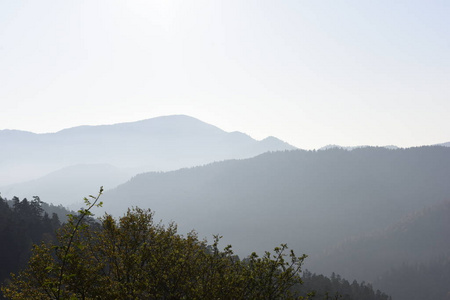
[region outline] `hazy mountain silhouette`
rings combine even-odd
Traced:
[[[296,148],[275,138],[269,138],[262,141],[258,141],[240,132],[229,133],[191,117],[178,115],[150,119],[136,122],[97,126],[82,126],[66,129],[55,133],[39,134],[14,130],[0,130],[0,142],[7,147],[0,148],[0,186],[38,178],[65,167],[82,164],[109,164],[136,174],[140,172],[169,170],[205,164],[210,162],[236,158],[248,158],[269,151],[293,149]]]
[[[156,210],[156,218],[167,220],[176,220],[182,230],[197,229],[202,235],[223,234],[225,242],[234,245],[239,254],[245,254],[254,249],[267,249],[284,241],[298,252],[310,254],[312,258],[331,246],[351,236],[355,236],[385,227],[396,222],[406,215],[429,205],[450,199],[450,148],[435,146],[404,149],[364,148],[349,151],[338,149],[319,151],[305,151],[301,150],[267,153],[250,159],[226,161],[199,167],[163,173],[144,173],[104,194],[105,210],[120,215],[130,206],[135,205]],[[323,270],[327,274],[340,270]],[[313,270],[315,265],[306,265]]]
[[[373,147],[368,145],[352,146],[342,146],[334,144],[330,144],[317,149],[320,150],[325,150],[337,148],[351,151],[352,150],[360,148]],[[384,145],[386,146],[381,146],[382,148],[391,149],[399,149],[399,147],[394,145]],[[432,145],[430,146],[439,146],[450,147],[450,142],[446,142],[448,143],[443,143]]]
[[[103,164],[83,164],[67,167],[51,173],[38,179],[20,183],[4,186],[1,190],[4,197],[10,198],[15,195],[19,195],[23,198],[32,199],[32,196],[38,196],[42,199],[46,199],[47,203],[61,204],[65,206],[69,206],[75,203],[83,203],[83,198],[87,196],[87,193],[95,193],[99,188],[100,181],[106,187],[114,187],[128,180],[133,174],[117,168],[111,165]]]

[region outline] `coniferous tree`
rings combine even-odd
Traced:
[[[26,199],[21,200],[16,196],[10,201],[0,197],[0,284],[7,280],[11,272],[18,272],[21,268],[25,267],[31,253],[32,245],[45,240],[49,242],[55,239],[55,230],[61,226],[57,216],[50,217],[45,213],[41,207],[42,201],[36,196],[30,202]],[[2,299],[1,293],[0,299]]]

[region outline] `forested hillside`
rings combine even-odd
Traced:
[[[37,197],[29,201],[26,199],[20,200],[15,196],[10,202],[0,197],[0,283],[3,283],[6,278],[8,278],[11,272],[16,272],[25,266],[29,258],[32,245],[41,243],[42,241],[49,242],[55,239],[55,230],[61,226],[60,221],[56,212],[51,214],[51,216],[42,209],[42,203]]]
[[[185,233],[195,227],[201,235],[223,234],[227,243],[233,244],[240,255],[253,250],[268,249],[271,244],[286,242],[297,251],[311,255],[305,267],[323,274],[339,273],[347,278],[374,282],[376,277],[389,270],[393,262],[400,264],[405,260],[413,259],[424,263],[448,248],[448,240],[445,235],[450,229],[443,217],[417,223],[406,235],[394,225],[408,215],[450,199],[450,148],[435,146],[403,149],[363,148],[350,151],[339,149],[316,151],[294,151],[267,153],[251,159],[227,161],[199,167],[164,173],[149,173],[138,175],[125,184],[105,194],[105,209],[119,215],[130,205],[150,207],[156,211],[156,217],[166,220],[176,220]],[[359,236],[384,229],[389,226],[396,228],[390,238],[371,243],[369,248],[358,245],[348,250],[348,259],[340,261],[339,256],[334,257],[330,248],[337,244],[344,244]],[[329,253],[329,259],[320,264],[320,257]],[[426,245],[432,238],[440,244]],[[410,243],[423,238],[424,243]]]
[[[409,215],[395,224],[385,228],[356,238],[348,239],[329,249],[323,254],[315,257],[314,263],[318,271],[332,269],[341,270],[340,274],[350,278],[365,278],[373,282],[378,275],[391,268],[396,268],[406,263],[429,262],[437,258],[450,255],[450,201],[431,206]]]
[[[388,291],[392,295],[393,299],[404,300],[420,300],[424,299],[443,300],[450,300],[450,255],[448,254],[445,256],[440,256],[425,262],[412,262],[404,263],[398,266],[393,267],[388,271],[382,274],[373,284],[384,291]]]
[[[313,299],[324,299],[355,300],[359,299],[370,300],[390,300],[393,298],[378,290],[374,289],[372,285],[363,281],[359,283],[354,279],[351,283],[339,275],[332,273],[330,277],[313,273],[312,273],[306,269],[302,276],[303,284],[296,287],[301,291],[301,295],[306,296],[309,292],[314,292],[314,295]]]
[[[255,250],[259,253],[281,243],[286,243],[298,253],[305,253],[310,256],[304,264],[309,270],[322,274],[339,273],[347,279],[370,282],[390,294],[395,294],[397,299],[407,294],[392,289],[395,277],[412,267],[432,273],[434,269],[443,281],[435,280],[435,290],[437,294],[445,292],[441,282],[445,282],[447,269],[444,257],[448,257],[449,239],[448,206],[445,201],[450,199],[450,148],[434,146],[404,149],[364,148],[351,150],[333,149],[318,151],[304,151],[300,150],[268,153],[249,159],[224,161],[203,166],[168,172],[154,172],[138,175],[116,189],[106,192],[103,197],[104,207],[93,212],[101,216],[105,210],[119,217],[131,206],[150,208],[156,212],[155,218],[164,222],[176,221],[182,234],[196,228],[200,237],[210,237],[215,234],[224,235],[223,243],[234,245],[235,252],[244,258]]]
[[[114,190],[104,193],[104,209],[116,215],[122,214],[128,206],[150,207],[156,211],[158,218],[178,220],[180,228],[187,231],[195,227],[202,234],[208,235],[216,233],[224,234],[242,254],[254,249],[264,249],[271,244],[285,241],[304,253],[316,253],[348,237],[383,228],[398,221],[407,214],[450,198],[450,186],[447,181],[450,176],[450,148],[436,146],[393,150],[382,148],[365,148],[349,151],[338,149],[319,151],[294,151],[267,153],[251,159],[226,161],[205,166],[164,173],[147,173],[139,175]]]

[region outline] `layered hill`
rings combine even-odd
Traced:
[[[75,205],[74,208],[78,208],[80,203],[83,203],[83,198],[99,189],[99,182],[106,187],[114,187],[128,180],[133,174],[124,169],[120,169],[111,165],[105,164],[80,164],[66,167],[46,175],[37,179],[10,185],[0,188],[3,196],[10,198],[16,195],[20,195],[21,197],[30,199],[34,196],[38,196],[50,203],[68,206]]]
[[[406,215],[432,204],[450,199],[450,148],[434,146],[404,149],[365,148],[350,150],[334,149],[319,151],[306,151],[300,150],[268,153],[249,159],[225,161],[204,166],[163,173],[147,173],[136,176],[129,181],[104,195],[105,210],[120,216],[130,205],[156,210],[156,217],[166,221],[174,219],[185,232],[194,228],[204,235],[223,234],[226,242],[233,244],[241,255],[255,249],[267,249],[284,241],[299,252],[315,255],[324,251],[329,247],[351,236],[355,236],[385,227],[396,222]],[[324,270],[325,274],[340,270]]]

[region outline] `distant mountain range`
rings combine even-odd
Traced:
[[[360,148],[372,147],[368,145],[354,146],[343,146],[332,144],[319,148],[318,150],[325,150],[337,148],[351,151],[352,150]],[[399,149],[399,147],[394,145],[387,145],[385,146],[381,146],[382,148],[391,149]],[[448,143],[442,143],[434,145],[431,146],[439,146],[450,147],[450,142],[446,142]]]
[[[214,126],[188,116],[176,115],[156,118],[135,122],[96,126],[83,126],[66,129],[55,133],[39,134],[14,130],[0,130],[0,143],[7,146],[0,149],[0,190],[4,196],[39,194],[49,202],[61,200],[64,204],[71,203],[66,199],[52,196],[62,192],[54,185],[50,184],[56,176],[60,185],[78,187],[80,193],[87,192],[79,187],[88,187],[95,181],[96,185],[104,184],[106,188],[111,188],[135,174],[148,171],[165,171],[200,165],[223,160],[249,158],[268,151],[291,150],[296,148],[274,137],[268,137],[260,142],[241,132],[226,132]],[[100,180],[104,173],[107,179]],[[76,169],[79,174],[73,176]],[[69,179],[63,182],[64,178]]]
[[[332,144],[319,148],[318,150],[325,150],[337,148],[351,151],[352,150],[361,148],[372,147],[368,145],[354,146],[343,146]],[[400,148],[394,145],[385,145],[387,146],[382,146],[382,148],[391,149],[396,149]]]

